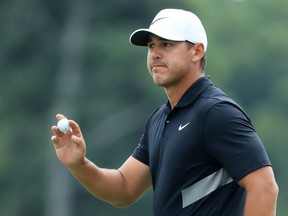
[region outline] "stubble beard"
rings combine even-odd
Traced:
[[[174,75],[175,76],[170,75],[168,76],[164,73],[160,74],[162,73],[153,72],[152,77],[155,85],[162,87],[167,88],[174,86],[175,86],[180,82],[181,78],[180,76]]]

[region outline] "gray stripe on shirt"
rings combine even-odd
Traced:
[[[233,181],[233,180],[227,172],[227,171],[222,168],[201,180],[190,186],[182,191],[182,200],[183,202],[182,207],[184,208],[194,203],[195,202],[211,193],[220,187],[225,185],[228,184]]]

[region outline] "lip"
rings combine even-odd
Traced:
[[[159,67],[165,67],[165,65],[158,64],[154,64],[153,63],[152,68]]]
[[[166,65],[162,63],[156,62],[158,63],[152,63],[151,67],[153,68],[162,67],[166,67]]]

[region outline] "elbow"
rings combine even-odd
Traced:
[[[279,188],[276,182],[275,182],[273,183],[272,184],[270,190],[270,195],[275,198],[276,201],[278,196],[279,190]]]
[[[279,189],[279,188],[275,180],[272,181],[265,182],[267,183],[263,185],[262,186],[262,190],[260,189],[261,192],[259,193],[263,195],[263,196],[270,197],[271,201],[272,201],[272,200],[276,202],[278,197]]]
[[[258,194],[263,194],[260,196],[267,197],[268,200],[269,198],[272,203],[276,203],[277,201],[279,190],[279,188],[276,182],[277,181],[269,181],[271,182],[267,182],[262,188],[261,192],[259,191],[260,193]]]
[[[277,183],[274,177],[274,176],[271,178],[267,178],[265,182],[264,180],[263,188],[263,192],[265,192],[267,196],[268,196],[275,199],[276,201],[278,196],[279,190],[279,188]]]
[[[134,200],[130,199],[132,200],[123,200],[116,202],[110,203],[113,207],[121,209],[121,208],[125,208],[130,206],[131,205],[136,201]]]
[[[113,203],[112,206],[119,209],[125,208],[131,205],[132,204],[122,203]]]
[[[138,196],[133,196],[130,194],[126,194],[125,196],[121,196],[116,199],[115,199],[109,203],[113,206],[113,207],[121,209],[121,208],[125,208],[128,207],[136,202],[139,198]]]

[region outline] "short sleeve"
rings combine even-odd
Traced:
[[[220,102],[215,105],[208,111],[204,121],[203,132],[204,130],[205,147],[208,152],[216,162],[223,166],[235,181],[238,181],[248,174],[262,167],[271,165],[264,147],[248,118],[240,108],[235,105],[228,102]]]
[[[138,146],[137,146],[132,154],[132,158],[133,157],[148,166],[149,166],[149,154],[147,140],[146,130],[145,129],[140,139]]]

